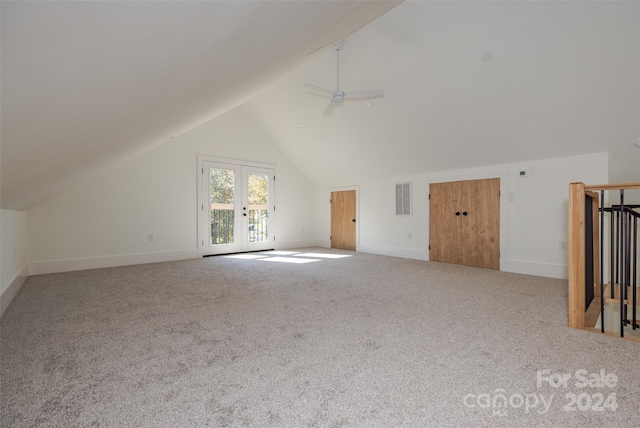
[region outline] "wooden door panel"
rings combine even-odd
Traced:
[[[494,179],[461,181],[461,203],[460,208],[462,212],[461,233],[461,264],[471,266],[495,269],[499,269],[500,265],[499,256],[500,232],[500,178]]]
[[[430,250],[429,257],[431,261],[459,264],[461,262],[460,245],[460,229],[461,217],[454,214],[459,211],[460,199],[460,182],[449,182],[447,183],[434,183],[430,184],[429,239]]]
[[[331,247],[356,251],[356,190],[331,192]]]
[[[430,244],[430,260],[486,268],[499,269],[500,265],[499,251],[500,237],[500,179],[473,180],[443,183],[434,183],[430,185],[430,220],[429,224]]]

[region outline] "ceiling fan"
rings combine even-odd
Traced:
[[[331,97],[331,99],[324,111],[324,116],[332,116],[334,108],[343,106],[345,101],[360,100],[378,98],[384,97],[384,90],[343,91],[340,87],[340,77],[339,64],[340,53],[343,47],[343,43],[341,42],[335,45],[335,48],[337,56],[337,84],[335,90],[331,90],[311,84],[304,84],[303,86],[310,88],[322,95]]]

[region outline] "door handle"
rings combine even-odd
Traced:
[[[465,211],[461,214],[463,214],[463,216],[467,216],[468,214],[469,213]]]
[[[352,219],[352,222],[356,222],[356,219]]]
[[[458,212],[455,213],[456,216],[459,216],[460,214],[459,210]]]

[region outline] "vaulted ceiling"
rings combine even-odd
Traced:
[[[1,208],[26,210],[81,179],[87,172],[140,154],[233,108],[240,106],[314,182],[359,180],[369,175],[400,175],[604,151],[640,156],[633,143],[640,135],[640,2],[407,2],[373,1],[330,1],[4,2],[0,3],[2,63]],[[328,100],[304,91],[303,82],[333,89],[336,83],[334,42],[344,39],[340,83],[344,90],[385,89],[385,98],[347,103],[327,119],[321,114]]]
[[[366,177],[396,176],[608,151],[636,158],[640,174],[640,150],[633,145],[640,137],[640,2],[405,2],[345,40],[340,56],[342,90],[385,89],[385,98],[347,103],[328,118],[321,115],[328,100],[308,92],[302,83],[310,83],[332,89],[336,86],[336,52],[331,46],[291,71],[246,104],[244,108],[314,182],[337,185],[357,184]]]
[[[119,2],[69,1],[42,2],[2,1],[1,6],[1,100],[2,106],[1,155],[2,209],[26,209],[44,200],[82,177],[86,172],[133,156],[154,147],[243,103],[259,89],[313,52],[346,36],[397,5],[398,1],[201,1]]]

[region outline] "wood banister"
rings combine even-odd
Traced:
[[[569,184],[569,191],[568,206],[569,210],[568,261],[568,321],[569,327],[594,331],[593,319],[587,326],[585,321],[586,303],[587,287],[594,287],[594,294],[600,303],[606,297],[600,294],[600,288],[606,286],[601,284],[601,273],[600,235],[601,219],[603,223],[605,212],[613,213],[612,208],[604,208],[604,201],[600,200],[605,191],[617,191],[635,189],[640,189],[640,182],[615,184],[589,185],[579,182]],[[593,242],[593,265],[587,266],[587,250],[592,243],[586,244],[587,235],[586,226],[592,222]],[[586,284],[586,279],[590,277],[593,272],[593,284]],[[592,208],[590,213],[586,212],[588,198]],[[613,277],[610,277],[610,286],[615,288]],[[600,202],[602,202],[602,211],[600,207]],[[601,319],[600,323],[604,323],[604,319]],[[620,309],[622,315],[622,302]],[[622,331],[619,336],[624,336]],[[603,330],[606,328],[601,324]]]
[[[609,190],[621,190],[636,189],[640,189],[640,183],[636,182],[630,183],[613,184],[591,185],[584,185],[584,189],[592,191]]]

